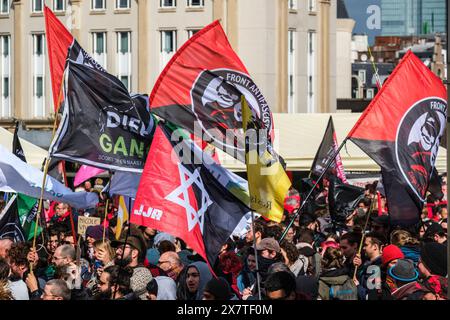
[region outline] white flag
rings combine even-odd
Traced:
[[[43,179],[43,172],[22,161],[2,146],[0,146],[0,190],[12,190],[15,192],[21,193],[31,197],[40,198]],[[47,175],[46,183],[43,198],[66,203],[75,208],[93,208],[98,202],[98,197],[96,193],[78,192],[74,192],[52,177]]]

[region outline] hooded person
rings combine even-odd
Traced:
[[[208,282],[213,277],[207,263],[198,261],[188,265],[183,271],[179,283],[177,291],[177,300],[202,300],[203,296],[203,292],[205,287]]]
[[[169,277],[163,276],[159,276],[152,279],[147,285],[147,296],[148,300],[176,300],[176,291],[177,289],[175,281]]]

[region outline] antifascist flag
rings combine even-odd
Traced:
[[[332,117],[330,116],[328,124],[322,141],[316,154],[310,171],[312,178],[316,179],[320,177],[329,162],[338,149],[338,145]],[[345,173],[340,155],[338,153],[335,158],[328,171],[328,174],[336,175],[343,183],[347,183]]]
[[[245,163],[245,148],[242,129],[241,95],[244,95],[252,108],[252,113],[262,129],[266,130],[269,140],[273,140],[273,123],[271,111],[263,95],[251,78],[242,62],[232,48],[219,22],[215,21],[197,33],[182,46],[168,64],[161,74],[154,87],[150,97],[150,106],[153,113],[190,132],[219,148],[241,161]]]
[[[129,222],[163,231],[182,239],[195,251],[213,266],[221,247],[227,240],[249,209],[220,183],[205,166],[204,162],[214,163],[211,157],[200,150],[192,141],[188,141],[161,123],[157,127],[142,176]]]
[[[249,107],[245,98],[243,96],[242,101],[242,110],[243,126],[246,138],[246,159],[247,173],[250,197],[250,204],[251,208],[268,219],[280,223],[284,212],[284,200],[291,186],[291,182],[282,165],[279,157],[273,149],[269,141],[264,136],[260,137],[258,123],[254,121]]]
[[[141,172],[144,166],[145,157],[151,141],[151,135],[154,128],[154,120],[149,111],[147,97],[140,95],[130,95],[126,88],[120,80],[98,68],[86,65],[86,62],[78,63],[70,59],[67,60],[64,86],[64,108],[61,122],[50,149],[52,157],[68,160],[108,170],[113,170],[133,172]],[[75,56],[84,58],[84,54],[75,54]]]
[[[0,239],[9,238],[16,242],[21,242],[26,241],[22,228],[20,224],[18,215],[17,210],[17,195],[14,195],[9,201],[5,208],[3,210],[0,215]]]
[[[51,77],[53,98],[55,111],[57,111],[62,96],[60,96],[61,87],[63,80],[64,67],[69,47],[72,45],[74,38],[60,21],[46,5],[44,10],[47,47],[49,59],[49,64]]]
[[[348,137],[374,160],[381,167],[383,182],[386,193],[388,207],[392,224],[409,225],[417,223],[423,206],[431,175],[434,169],[440,141],[445,128],[447,113],[446,90],[441,80],[430,71],[410,50],[393,72],[381,90],[362,115],[349,134]]]
[[[19,122],[17,120],[15,130],[14,132],[12,149],[13,153],[20,159],[25,162],[26,162],[26,160],[23,149],[20,142],[18,135]]]

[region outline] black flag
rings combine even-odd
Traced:
[[[25,162],[27,162],[25,157],[24,152],[21,145],[18,135],[19,122],[17,120],[16,124],[13,139],[13,144],[12,146],[13,150],[13,154],[17,156],[20,159]]]
[[[333,176],[331,176],[329,181],[328,198],[329,207],[330,215],[334,223],[341,224],[345,223],[348,216],[354,211],[358,204],[360,200],[364,199],[364,189],[359,187],[348,184],[343,183]]]
[[[16,242],[21,242],[26,241],[23,230],[20,224],[18,213],[17,200],[17,195],[14,195],[9,201],[3,211],[0,215],[0,239],[9,238]]]
[[[154,121],[149,111],[148,98],[142,95],[130,95],[127,89],[119,79],[101,70],[82,63],[78,63],[69,59],[66,65],[64,86],[64,100],[62,121],[50,149],[52,157],[73,161],[109,170],[114,170],[134,172],[142,172],[154,127]]]
[[[338,148],[337,140],[333,122],[331,115],[322,141],[315,156],[310,172],[310,177],[313,179],[317,179],[322,174],[326,167],[326,166],[336,152]],[[347,183],[344,170],[341,159],[339,154],[337,154],[335,160],[330,167],[327,174],[331,174],[338,177],[343,183]]]

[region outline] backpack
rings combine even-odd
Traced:
[[[321,261],[321,256],[317,253],[312,254],[314,255],[306,256],[302,254],[297,258],[302,261],[302,267],[298,275],[301,276],[314,276],[318,278],[320,274],[321,269],[320,265]]]
[[[329,287],[329,300],[358,300],[358,294],[356,285],[350,277],[348,277],[346,281],[343,284],[339,285],[332,285],[330,286],[321,280],[320,280],[325,286]]]

